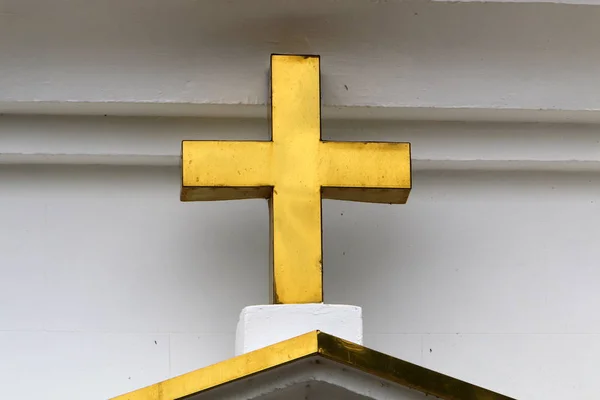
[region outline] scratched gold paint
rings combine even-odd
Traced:
[[[320,65],[318,56],[273,55],[271,59],[271,106],[272,140],[267,142],[201,141],[183,141],[182,146],[182,201],[203,201],[257,198],[270,198],[273,298],[274,303],[317,303],[323,301],[322,278],[322,253],[321,198],[329,199],[398,204],[406,202],[411,188],[411,166],[410,143],[354,142],[325,142],[321,140],[320,93]]]
[[[364,372],[385,380],[446,400],[515,400],[508,397],[468,383],[398,359],[319,331],[314,331],[267,347],[226,360],[221,362],[112,399],[115,400],[175,400],[185,398],[252,375],[309,357],[321,357]]]

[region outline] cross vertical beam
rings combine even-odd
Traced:
[[[273,302],[278,303],[317,303],[323,301],[322,280],[322,260],[321,197],[318,171],[320,136],[320,85],[319,58],[312,56],[273,56],[271,62],[271,107],[272,139],[275,145],[276,180],[272,200],[270,204],[273,254]]]

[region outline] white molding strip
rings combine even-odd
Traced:
[[[555,121],[565,119],[580,122],[599,119],[600,93],[597,76],[600,69],[600,8],[589,5],[501,3],[467,3],[393,0],[385,1],[262,0],[200,1],[178,0],[111,0],[107,2],[44,0],[14,2],[0,7],[0,37],[9,39],[0,41],[0,113],[49,114],[174,115],[251,117],[267,112],[269,54],[274,53],[310,53],[322,56],[323,105],[326,115],[363,118],[483,120]]]
[[[439,107],[380,107],[354,106],[325,106],[322,110],[322,118],[329,120],[372,120],[421,121],[446,121],[538,123],[600,123],[600,109],[573,110],[565,109],[521,109],[499,108]],[[26,102],[0,102],[0,114],[13,115],[97,116],[160,117],[244,118],[265,118],[268,114],[268,105],[234,104],[131,102]]]
[[[450,159],[444,160],[437,160],[413,158],[412,167],[414,172],[431,171],[470,171],[501,172],[600,172],[600,161],[592,160],[541,161],[535,160],[454,160]],[[169,167],[176,167],[180,165],[180,156],[164,155],[147,155],[131,154],[125,155],[103,154],[0,154],[0,168],[4,165],[55,165],[108,166]]]
[[[411,141],[415,171],[439,170],[526,171],[600,171],[600,124],[484,122],[448,122],[383,120],[325,120],[323,124],[323,136],[325,140],[352,141]],[[0,117],[0,165],[30,164],[179,166],[181,140],[268,140],[268,119],[242,118],[120,117],[74,116],[70,117],[14,115]]]

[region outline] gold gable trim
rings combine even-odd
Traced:
[[[319,331],[314,331],[303,335],[190,372],[182,375],[115,398],[112,400],[175,400],[198,393],[287,364],[289,364],[309,356],[319,356],[337,362],[391,382],[446,400],[515,400],[508,397],[405,361],[384,354]]]

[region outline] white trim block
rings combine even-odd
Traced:
[[[271,345],[314,330],[319,330],[327,333],[358,344],[362,344],[363,338],[362,311],[360,307],[348,305],[314,304],[286,304],[284,305],[270,305],[250,306],[243,309],[240,315],[236,333],[235,354],[239,355]]]

